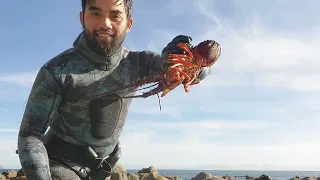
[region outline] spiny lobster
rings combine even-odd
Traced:
[[[171,91],[181,84],[183,84],[185,92],[189,92],[189,86],[201,83],[198,77],[202,67],[206,67],[211,66],[218,60],[221,54],[221,47],[216,41],[212,40],[207,40],[200,43],[196,46],[190,49],[185,43],[179,43],[177,46],[184,51],[184,54],[169,54],[165,65],[163,71],[157,74],[151,75],[135,81],[123,88],[127,88],[132,87],[136,88],[144,85],[152,83],[157,83],[151,86],[159,85],[148,92],[145,92],[141,95],[131,96],[125,98],[135,98],[140,97],[145,98],[162,92],[161,97],[163,97]]]

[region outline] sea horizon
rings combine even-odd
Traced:
[[[269,176],[274,180],[287,180],[297,176],[301,178],[308,177],[320,177],[320,171],[308,170],[253,170],[220,170],[198,169],[160,169],[160,168],[156,170],[158,171],[160,175],[171,176],[177,176],[183,180],[189,180],[193,178],[201,172],[207,172],[213,175],[223,177],[221,176],[225,176],[238,177],[234,179],[242,179],[241,177],[245,176],[256,177],[260,177],[261,175],[265,175]],[[143,168],[128,168],[126,173],[136,173],[142,169]],[[1,173],[8,170],[13,170],[17,171],[20,169],[0,169],[0,173]]]

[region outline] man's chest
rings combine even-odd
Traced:
[[[114,92],[115,89],[120,89],[124,86],[129,84],[137,78],[137,73],[134,68],[128,61],[124,60],[117,65],[114,69],[108,70],[102,70],[95,68],[83,68],[79,70],[72,70],[66,71],[60,75],[64,90],[63,101],[68,104],[75,104],[88,102],[98,97],[105,96],[111,93],[116,94],[121,97],[129,94],[134,89],[123,89],[119,91]]]

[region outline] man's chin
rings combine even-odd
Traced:
[[[107,36],[102,36],[96,35],[95,38],[98,43],[103,44],[109,44],[113,41],[113,37],[106,35]]]

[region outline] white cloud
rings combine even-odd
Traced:
[[[245,169],[249,168],[260,169],[267,168],[259,165],[269,164],[268,169],[275,169],[279,170],[284,169],[309,170],[320,165],[315,159],[320,149],[320,139],[318,138],[320,134],[316,127],[312,129],[308,126],[301,124],[289,129],[285,128],[281,130],[287,123],[263,121],[247,121],[229,122],[224,120],[218,121],[205,121],[179,122],[135,120],[130,119],[131,123],[126,124],[125,132],[121,138],[121,142],[123,147],[123,157],[120,161],[130,168],[130,165],[141,167],[145,167],[150,165],[154,165],[159,168],[191,168],[202,167],[205,165],[225,168],[221,165],[227,165],[235,169]],[[249,136],[242,136],[244,130]],[[245,164],[254,164],[257,166],[245,166]],[[180,134],[177,139],[173,132]],[[296,157],[299,153],[299,158]]]
[[[8,113],[12,112],[8,109],[4,108],[0,108],[0,112]],[[1,93],[1,92],[0,91],[0,93]]]
[[[32,72],[18,72],[20,73],[7,74],[1,75],[0,80],[0,82],[4,82],[13,84],[27,87],[33,86],[32,85],[34,81],[36,76],[36,73]]]
[[[10,128],[0,128],[0,133],[7,132],[18,132],[19,130],[20,129]],[[1,127],[1,123],[0,125]]]
[[[283,133],[272,136],[272,133],[268,134],[272,138],[282,139],[285,143],[273,145],[268,143],[252,144],[241,143],[242,139],[236,144],[232,144],[227,141],[220,143],[215,141],[214,139],[209,142],[204,143],[202,140],[205,134],[199,132],[205,132],[206,127],[203,128],[188,126],[189,135],[183,137],[179,140],[167,140],[166,142],[154,141],[152,136],[167,138],[166,134],[158,134],[148,133],[141,129],[158,130],[145,124],[135,131],[131,129],[121,138],[123,146],[123,157],[120,161],[127,165],[134,164],[141,167],[153,165],[159,168],[191,168],[200,167],[204,165],[228,165],[240,169],[246,168],[241,164],[257,164],[255,165],[269,164],[275,168],[279,165],[285,166],[282,168],[300,168],[299,170],[307,169],[311,167],[315,167],[320,165],[318,162],[314,161],[320,149],[320,140],[316,141],[312,140],[293,143],[284,141],[291,137],[284,135],[293,135],[289,133]],[[178,132],[180,129],[186,130],[185,124],[179,125],[164,125],[159,122],[157,128],[175,127]],[[230,126],[229,130],[231,131],[241,127],[237,126],[236,122],[233,126],[227,123],[223,126],[227,127]],[[296,132],[295,136],[307,137],[305,132]],[[302,155],[301,156],[297,159],[297,153]],[[195,128],[199,131],[194,132]],[[212,134],[216,133],[213,129]],[[313,135],[316,137],[319,133]]]
[[[15,152],[17,148],[17,141],[16,139],[8,138],[6,139],[0,139],[0,143],[2,147],[6,147],[4,148],[0,148],[0,165],[5,168],[18,168],[22,167],[20,165],[18,156]],[[2,134],[1,136],[3,137]]]
[[[320,46],[320,41],[306,43],[307,39],[298,39],[292,40],[296,34],[290,38],[284,38],[277,35],[273,36],[267,35],[260,35],[265,37],[253,34],[249,31],[237,34],[237,36],[227,36],[219,38],[222,48],[222,54],[221,58],[213,69],[214,72],[216,68],[220,72],[226,71],[226,73],[215,73],[216,82],[213,76],[212,83],[217,85],[230,83],[230,85],[239,84],[247,84],[249,81],[257,86],[268,87],[280,87],[305,92],[315,90],[320,90],[316,82],[320,75],[317,69],[319,69],[320,65],[317,61],[319,57],[317,50]],[[216,34],[215,31],[209,31],[208,34],[200,39],[208,39],[211,34]],[[320,40],[319,37],[314,37],[314,39]],[[269,32],[263,32],[266,34]]]
[[[143,128],[147,127],[150,129],[155,129],[155,131],[160,130],[175,130],[179,129],[189,131],[209,131],[222,131],[232,129],[232,130],[241,129],[253,129],[266,128],[272,126],[272,123],[268,123],[259,121],[248,121],[250,120],[244,121],[240,121],[232,122],[224,120],[203,120],[200,116],[199,119],[197,119],[190,121],[168,121],[164,120],[162,121],[146,120],[130,119],[130,121],[134,121],[134,123],[130,125],[127,125],[127,128],[139,130],[143,127]]]
[[[319,90],[320,86],[316,84],[316,80],[319,78],[320,74],[318,70],[320,68],[320,64],[318,60],[320,56],[317,52],[320,46],[320,35],[312,33],[302,35],[298,32],[278,32],[267,29],[262,26],[257,15],[253,22],[242,28],[236,28],[227,23],[221,22],[213,17],[213,23],[218,22],[218,27],[209,25],[205,34],[198,37],[197,40],[211,39],[215,37],[222,47],[222,56],[213,69],[214,72],[216,68],[220,72],[224,71],[232,73],[226,76],[227,73],[215,73],[217,81],[212,82],[213,84],[226,83],[234,84],[235,80],[239,84],[244,84],[250,82],[258,86],[267,87],[275,87],[288,88],[294,90],[305,92],[315,90]],[[197,5],[205,16],[212,17],[212,11],[209,11],[210,7],[202,3]]]
[[[284,166],[281,168],[287,168],[303,170],[310,170],[310,168],[320,165],[316,159],[317,155],[320,150],[320,140],[316,138],[320,135],[318,131],[307,131],[286,132],[286,131],[275,133],[271,132],[265,135],[270,139],[278,140],[271,144],[268,142],[263,143],[265,136],[258,137],[263,142],[257,143],[247,143],[243,140],[239,139],[237,143],[230,143],[230,141],[220,141],[230,133],[236,140],[237,130],[255,131],[272,128],[273,124],[266,122],[243,121],[239,122],[215,121],[183,122],[159,122],[143,120],[137,121],[130,119],[127,121],[134,121],[128,123],[125,129],[124,135],[120,138],[123,150],[123,155],[120,162],[124,164],[129,168],[134,166],[139,168],[154,165],[158,168],[190,168],[201,167],[205,165],[211,166],[216,165],[228,165],[232,168],[243,169],[250,168],[242,164],[253,164],[257,165],[270,164],[270,168],[278,168],[278,166]],[[7,140],[0,140],[0,144],[5,144],[6,148],[1,149],[0,158],[4,167],[20,167],[17,155],[14,153],[16,149],[16,139],[9,139]],[[160,134],[162,130],[180,133],[179,131],[188,132],[184,135],[180,135],[177,139],[168,134]],[[208,136],[210,140],[203,141]],[[256,166],[257,169],[265,167]],[[295,139],[298,135],[300,139]],[[296,154],[300,154],[298,159]]]

